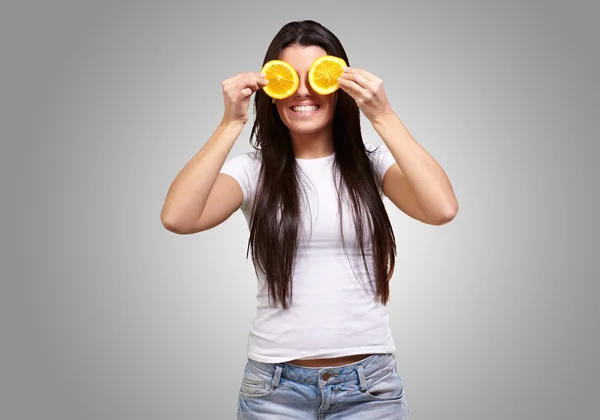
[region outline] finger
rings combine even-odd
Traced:
[[[254,91],[258,90],[258,89],[267,84],[268,84],[268,81],[265,77],[264,79],[259,71],[254,73],[250,73],[246,74],[246,78],[238,82],[241,83],[241,87],[250,87]]]
[[[265,86],[269,83],[269,81],[261,78],[261,79],[256,80],[252,80],[247,83],[245,87],[249,87],[250,88],[254,91],[256,91]]]
[[[253,90],[253,86],[249,83],[244,83],[243,80],[241,84],[239,81],[237,83],[231,84],[231,83],[223,87],[224,93],[234,100],[241,98],[243,99],[247,95],[244,93],[246,89],[250,89],[251,93]],[[256,87],[256,83],[255,85],[254,90]]]
[[[243,72],[227,79],[222,82],[223,86],[231,85],[244,76]]]
[[[366,90],[374,91],[375,87],[372,82],[371,82],[365,78],[362,74],[358,73],[344,73],[341,77],[345,80],[351,80],[355,82],[359,85]]]
[[[231,93],[229,94],[238,95],[239,98],[243,99],[247,96],[258,90],[269,82],[265,79],[259,78],[257,81],[255,75],[247,75],[244,77],[240,78],[237,82],[231,83],[224,87],[225,91]]]
[[[227,84],[230,85],[236,85],[241,83],[242,86],[245,85],[247,80],[251,78],[251,77],[249,73],[241,73],[231,78],[229,83]]]
[[[225,80],[223,83],[224,87],[226,85],[230,85],[240,81],[243,79],[250,80],[267,80],[263,77],[261,72],[247,72],[243,73],[240,73],[230,78]]]
[[[253,90],[250,88],[244,88],[237,94],[237,98],[233,101],[236,102],[240,102],[245,100],[253,94]]]
[[[246,73],[246,76],[251,79],[254,80],[258,81],[259,80],[266,80],[266,73],[264,77],[263,74],[265,73],[257,72],[248,72],[250,73]]]
[[[267,84],[268,84],[268,80],[261,79],[257,81],[251,81],[247,82],[247,83],[241,91],[242,95],[242,99],[251,95]]]
[[[249,83],[248,83],[244,86],[243,87],[242,91],[246,91],[249,90],[250,92],[250,94],[258,90],[259,88],[259,86],[257,82],[251,82]]]
[[[348,78],[340,77],[338,80],[339,85],[347,91],[352,94],[352,95],[357,101],[359,97],[360,98],[366,96],[367,92],[364,88],[354,81]]]
[[[345,73],[358,74],[362,75],[364,77],[371,82],[375,82],[380,79],[379,78],[371,73],[363,69],[348,67],[344,70]]]

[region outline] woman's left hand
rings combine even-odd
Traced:
[[[344,67],[344,73],[337,79],[341,89],[348,93],[356,102],[363,114],[372,122],[385,115],[393,112],[384,91],[383,82],[381,79],[365,70],[351,67]]]

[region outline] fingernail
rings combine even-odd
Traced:
[[[266,77],[266,73],[261,73],[262,78],[263,77]]]

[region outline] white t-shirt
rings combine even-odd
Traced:
[[[247,355],[250,359],[267,363],[280,363],[295,359],[329,358],[366,353],[395,353],[396,349],[389,324],[385,305],[375,301],[373,285],[369,284],[354,228],[352,210],[347,200],[342,200],[344,232],[347,256],[343,247],[332,166],[335,155],[312,159],[295,159],[301,172],[300,181],[306,194],[301,193],[299,197],[306,211],[302,214],[300,237],[295,265],[292,289],[292,303],[287,310],[269,305],[267,283],[261,274],[257,280],[257,312],[252,322],[247,341]],[[260,166],[260,151],[253,150],[227,159],[220,172],[232,176],[240,184],[244,197],[240,207],[249,225],[254,195],[256,191]],[[366,150],[378,150],[370,156],[377,170],[376,183],[382,196],[382,180],[385,173],[395,161],[385,144],[375,146],[365,143]],[[372,266],[372,256],[369,244],[368,227],[364,223],[365,239],[365,256],[373,283],[375,275]]]

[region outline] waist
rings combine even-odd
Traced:
[[[395,357],[393,353],[376,353],[357,362],[351,363],[341,366],[323,368],[298,366],[288,363],[265,363],[248,359],[247,369],[251,370],[253,374],[263,378],[266,382],[271,382],[279,371],[280,378],[295,382],[320,386],[324,381],[330,384],[352,383],[358,385],[361,375],[360,371],[364,372],[364,377],[367,381],[376,379],[394,369],[395,365]]]
[[[285,362],[286,363],[292,365],[304,367],[337,367],[349,364],[355,363],[375,354],[373,353],[367,353],[365,354],[361,354],[338,357],[330,358],[308,359],[296,359]]]

